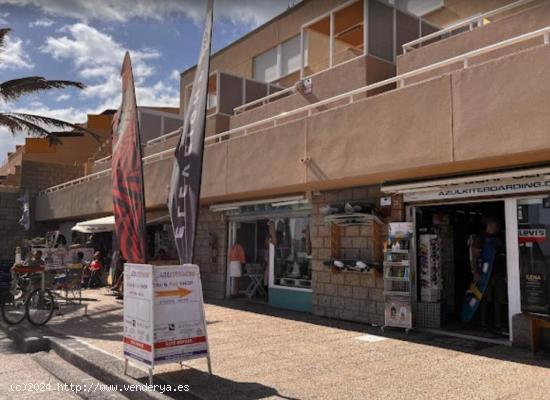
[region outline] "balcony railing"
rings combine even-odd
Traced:
[[[424,36],[402,45],[404,55],[416,48],[415,46],[421,47],[423,43],[435,39],[441,38],[443,35],[450,34],[455,31],[466,28],[472,30],[477,27],[484,26],[484,20],[533,2],[536,0],[519,0],[504,6],[482,14],[477,14],[430,34]]]
[[[481,55],[522,42],[540,37],[544,39],[544,45],[550,44],[550,26],[512,38],[441,61],[394,77],[359,88],[315,103],[237,128],[204,138],[207,148],[225,140],[247,135],[275,127],[283,123],[290,122],[289,117],[296,116],[295,120],[312,115],[315,110],[322,106],[326,106],[332,103],[343,104],[351,104],[364,98],[356,99],[356,96],[363,95],[370,91],[393,83],[399,87],[404,87],[405,80],[450,65],[461,62],[463,68],[468,68],[470,59]],[[110,168],[102,171],[49,188],[40,193],[44,194],[52,192],[110,174]],[[164,159],[173,157],[174,147],[143,158],[144,165]]]

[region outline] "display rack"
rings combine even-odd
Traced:
[[[383,272],[384,286],[385,314],[385,323],[384,327],[394,327],[405,328],[408,332],[412,327],[411,296],[411,275],[409,258],[409,254],[413,231],[413,227],[411,223],[389,223],[389,236],[386,248],[384,252]]]

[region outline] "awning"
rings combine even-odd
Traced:
[[[382,185],[382,192],[390,194],[402,194],[405,202],[462,199],[490,196],[505,196],[550,191],[550,167],[545,167],[535,168],[457,177],[453,178],[429,180],[413,182],[389,183]]]
[[[100,218],[81,222],[77,223],[71,230],[84,233],[91,233],[110,232],[114,230],[114,226],[115,222],[114,220],[114,216],[109,216]]]
[[[109,232],[114,231],[115,223],[114,216],[108,216],[100,218],[81,222],[78,222],[71,230],[84,233],[94,233]],[[146,213],[147,224],[158,224],[168,222],[170,221],[169,214],[165,211],[152,211]]]

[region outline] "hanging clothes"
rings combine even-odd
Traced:
[[[245,264],[246,260],[244,248],[238,243],[231,248],[229,256],[229,271],[231,277],[242,277],[242,265]]]

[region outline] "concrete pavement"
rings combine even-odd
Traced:
[[[74,400],[79,398],[76,394],[70,391],[65,391],[64,383],[49,373],[36,362],[30,354],[20,354],[11,340],[0,330],[0,399],[50,400]]]
[[[544,399],[550,392],[550,359],[536,359],[525,350],[424,333],[393,331],[382,334],[379,329],[358,324],[325,319],[305,314],[273,309],[264,305],[245,303],[238,301],[226,301],[206,305],[206,311],[214,377],[207,375],[206,360],[194,360],[185,364],[190,368],[181,369],[177,364],[159,366],[156,370],[156,377],[164,382],[190,385],[192,394],[203,399],[261,399],[265,398],[320,399]],[[106,294],[106,289],[85,291],[89,304],[89,317],[83,317],[81,312],[69,312],[52,320],[49,325],[59,333],[75,337],[122,360],[122,302]]]

